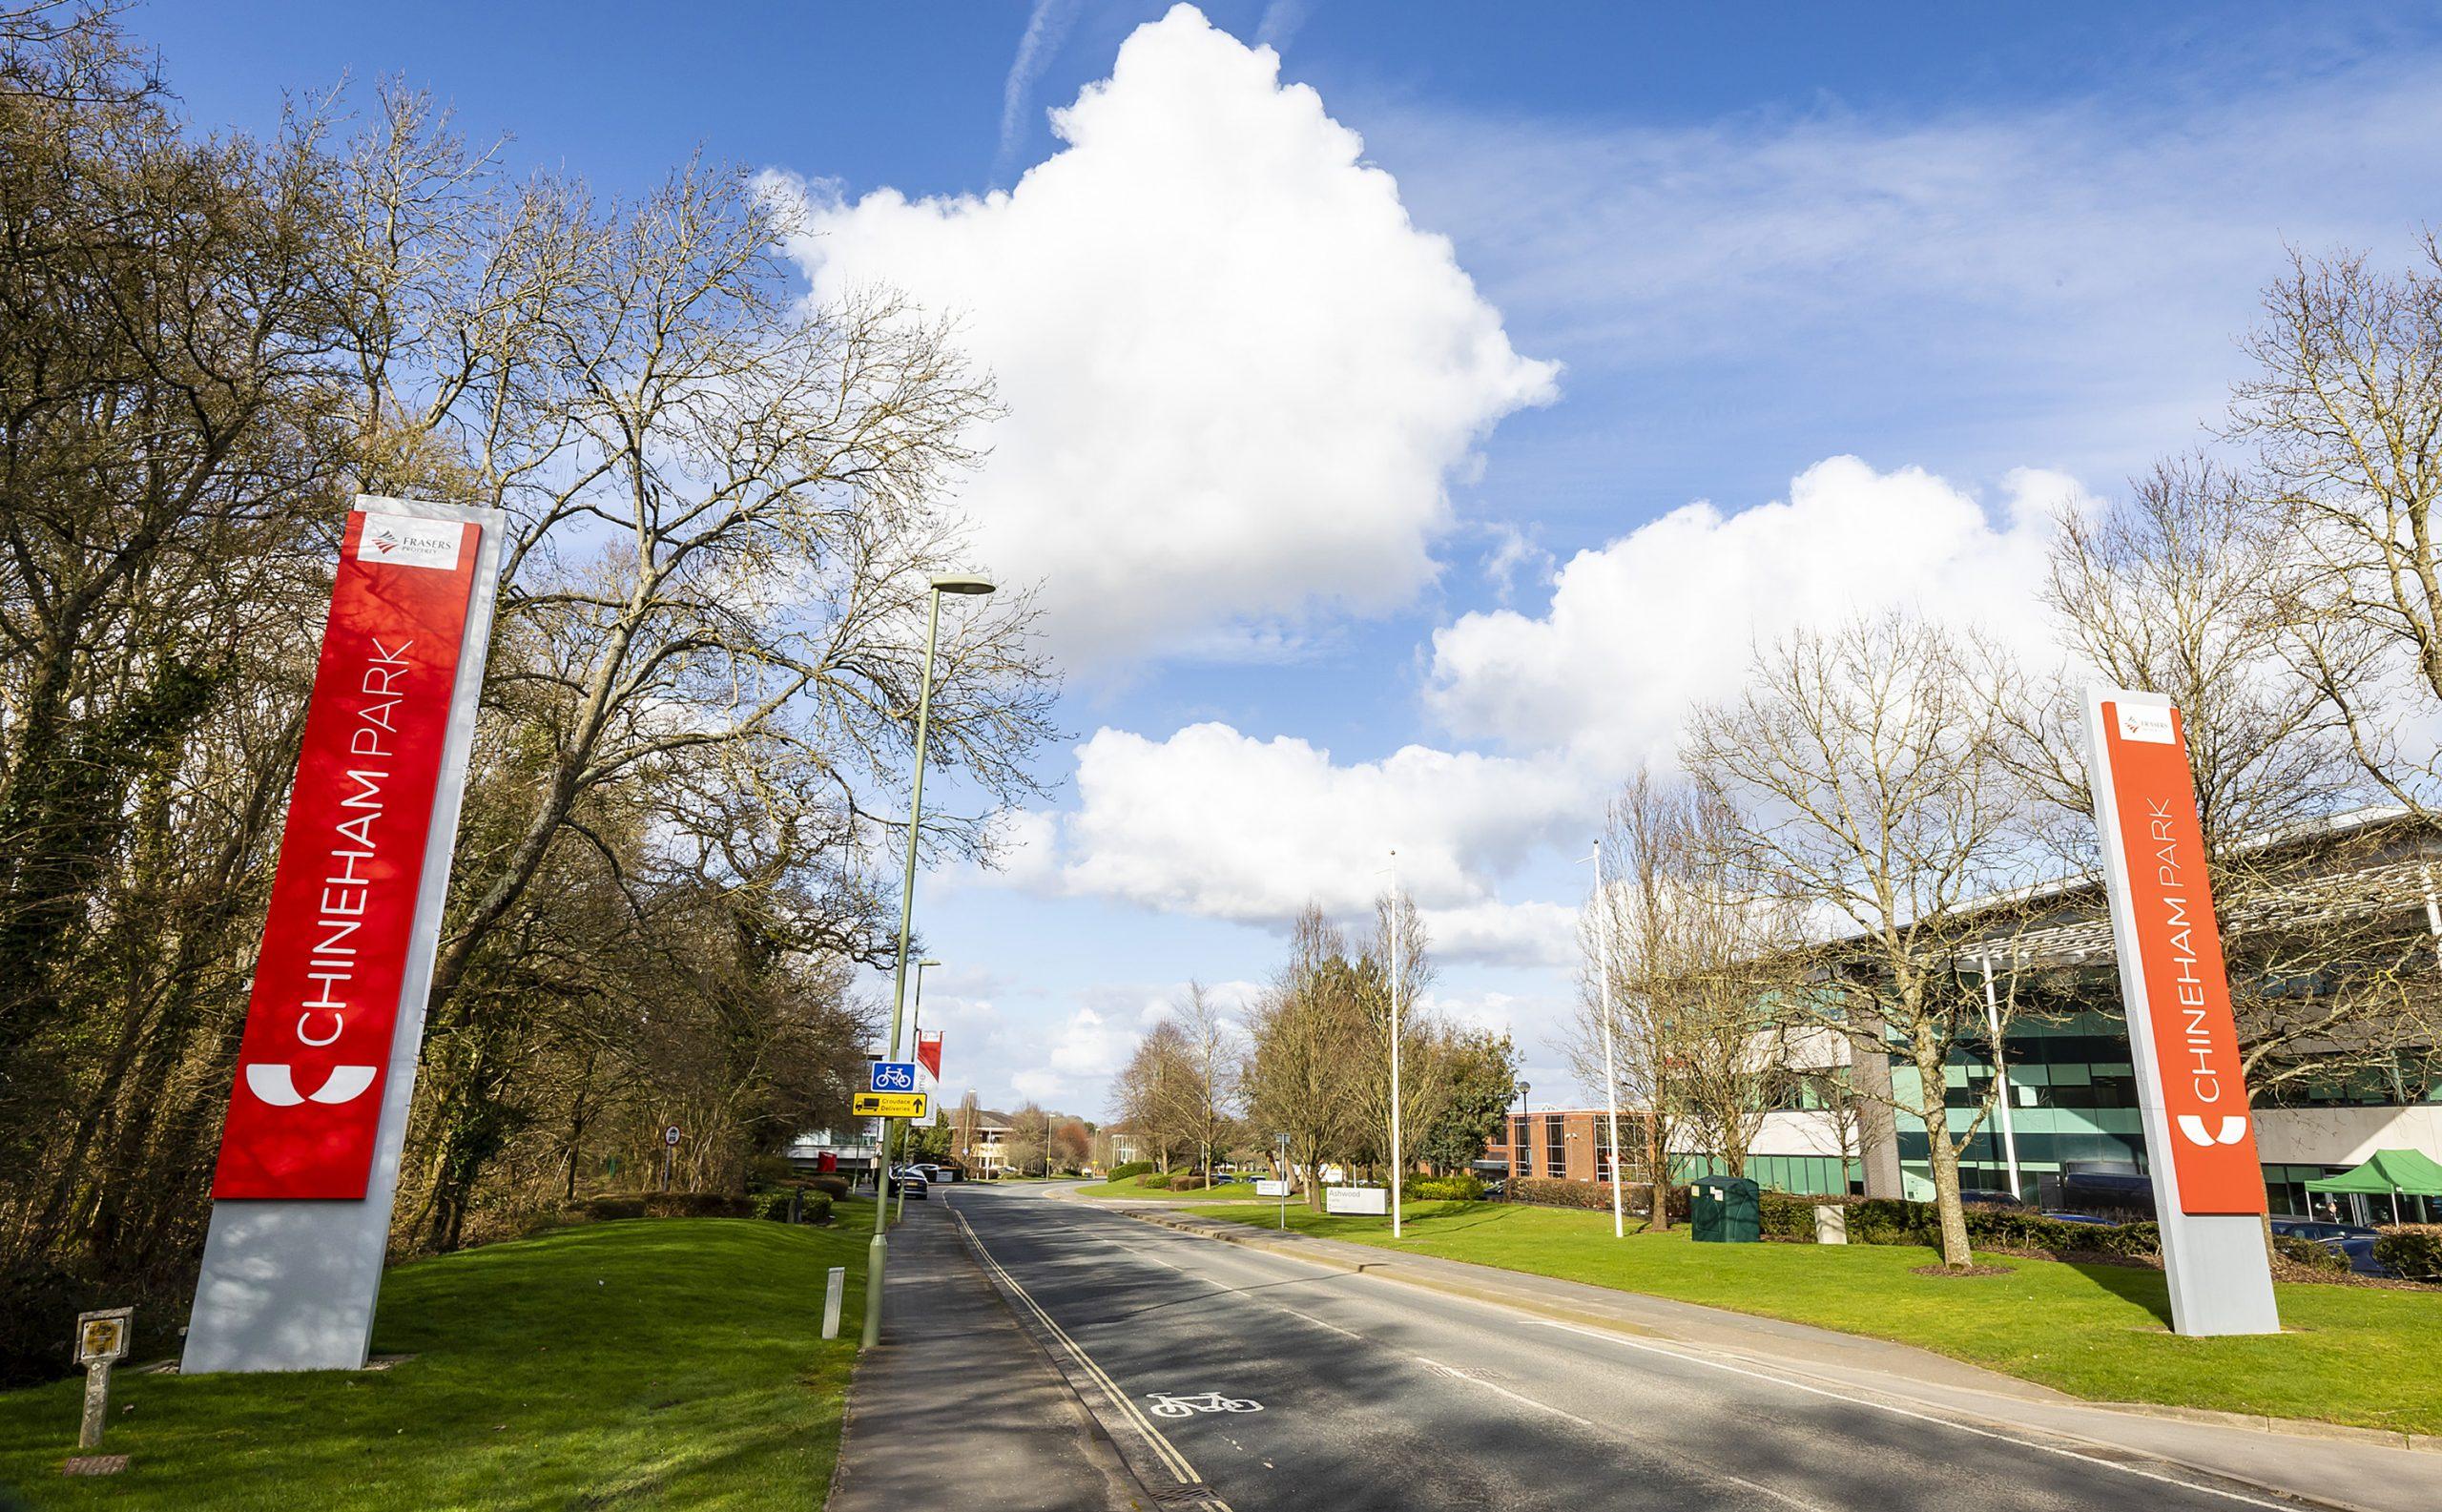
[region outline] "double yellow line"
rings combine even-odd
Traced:
[[[1128,1395],[991,1254],[954,1204],[950,1213],[983,1265],[1064,1346],[1112,1404],[1145,1440],[1157,1459],[1180,1484],[1201,1483],[1201,1476],[1136,1407]]]

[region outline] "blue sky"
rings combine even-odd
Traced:
[[[1514,1029],[1539,1093],[1565,1097],[1570,922],[1604,796],[1640,758],[1666,762],[1687,699],[1728,692],[1755,636],[1883,603],[1976,622],[2040,659],[2049,642],[2026,588],[2053,509],[2080,507],[2162,453],[2207,445],[2261,288],[2294,246],[2357,245],[2396,259],[2442,202],[2442,11],[2391,6],[1500,7],[1402,3],[1163,4],[391,6],[154,2],[134,15],[198,124],[264,127],[281,92],[398,72],[452,102],[471,135],[513,134],[508,157],[631,191],[697,148],[805,196],[818,236],[793,249],[817,290],[842,296],[881,278],[966,321],[1011,408],[967,497],[984,567],[1043,584],[1069,679],[1049,804],[1012,822],[1006,870],[928,877],[920,916],[935,955],[926,1020],[948,1028],[948,1084],[1100,1114],[1107,1073],[1190,975],[1241,994],[1273,967],[1284,915],[1308,895],[1353,913],[1393,848],[1443,943],[1442,1009]]]

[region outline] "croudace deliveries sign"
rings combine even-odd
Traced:
[[[403,500],[360,499],[343,538],[214,1182],[214,1207],[182,1362],[183,1372],[357,1368],[369,1345],[499,571],[502,516],[496,511]]]
[[[214,1188],[214,1198],[361,1199],[365,1195],[435,797],[481,528],[467,523],[358,511],[348,521],[248,1012]]]
[[[2173,1310],[2173,1327],[2182,1334],[2276,1333],[2278,1327],[2261,1226],[2265,1191],[2212,902],[2187,752],[2178,710],[2161,695],[2092,689],[2087,699],[2088,756],[2126,1016]]]

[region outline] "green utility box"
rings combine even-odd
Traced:
[[[1734,1243],[1759,1242],[1761,1234],[1759,1186],[1750,1179],[1716,1175],[1701,1178],[1690,1184],[1692,1239],[1697,1242]]]

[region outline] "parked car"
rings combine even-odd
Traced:
[[[1483,1195],[1487,1200],[1500,1200],[1505,1198],[1507,1184],[1506,1178],[1497,1178],[1483,1182]]]
[[[930,1183],[922,1174],[912,1169],[903,1169],[893,1175],[891,1189],[895,1191],[903,1189],[905,1197],[912,1200],[928,1200]]]
[[[2347,1258],[2353,1273],[2386,1277],[2394,1274],[2375,1258],[2374,1246],[2379,1232],[2370,1228],[2320,1219],[2276,1216],[2268,1220],[2275,1237],[2300,1238],[2314,1242]]]
[[[2099,1226],[2117,1226],[2121,1220],[2116,1218],[2067,1211],[2049,1211],[2039,1214],[2044,1218],[2066,1222]]]
[[[2022,1197],[2006,1190],[1963,1188],[1960,1193],[1962,1203],[1977,1205],[2008,1207],[2022,1207],[2030,1205]]]

